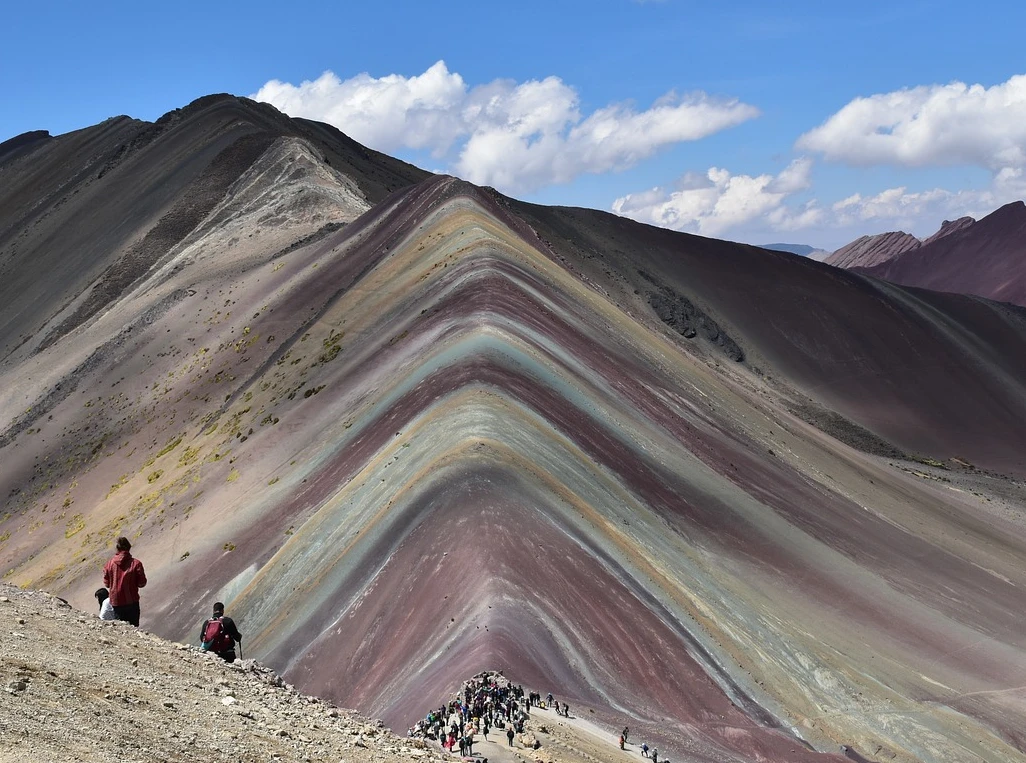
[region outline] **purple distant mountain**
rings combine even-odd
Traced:
[[[904,285],[975,295],[1026,306],[1026,206],[1021,200],[1006,205],[978,221],[967,218],[945,223],[940,232],[916,247],[875,264],[867,263],[849,266],[858,271]]]

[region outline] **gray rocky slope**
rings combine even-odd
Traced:
[[[17,763],[72,761],[94,762],[231,760],[236,761],[322,761],[443,760],[449,756],[420,740],[397,737],[379,723],[299,692],[257,661],[246,659],[231,665],[193,646],[168,641],[120,622],[103,622],[51,595],[0,584],[0,681],[0,761]]]

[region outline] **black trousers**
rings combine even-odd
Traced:
[[[140,606],[139,601],[135,603],[113,606],[115,614],[119,620],[126,621],[137,627],[139,626],[140,614]]]

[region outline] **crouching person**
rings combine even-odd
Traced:
[[[213,652],[231,664],[236,660],[235,644],[239,642],[241,650],[242,636],[232,618],[224,616],[224,603],[218,602],[213,605],[213,616],[202,624],[200,638],[203,650]]]

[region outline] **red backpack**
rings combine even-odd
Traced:
[[[207,621],[204,626],[202,640],[202,648],[207,651],[212,651],[219,654],[232,649],[234,645],[234,641],[225,630],[221,618],[214,618]]]

